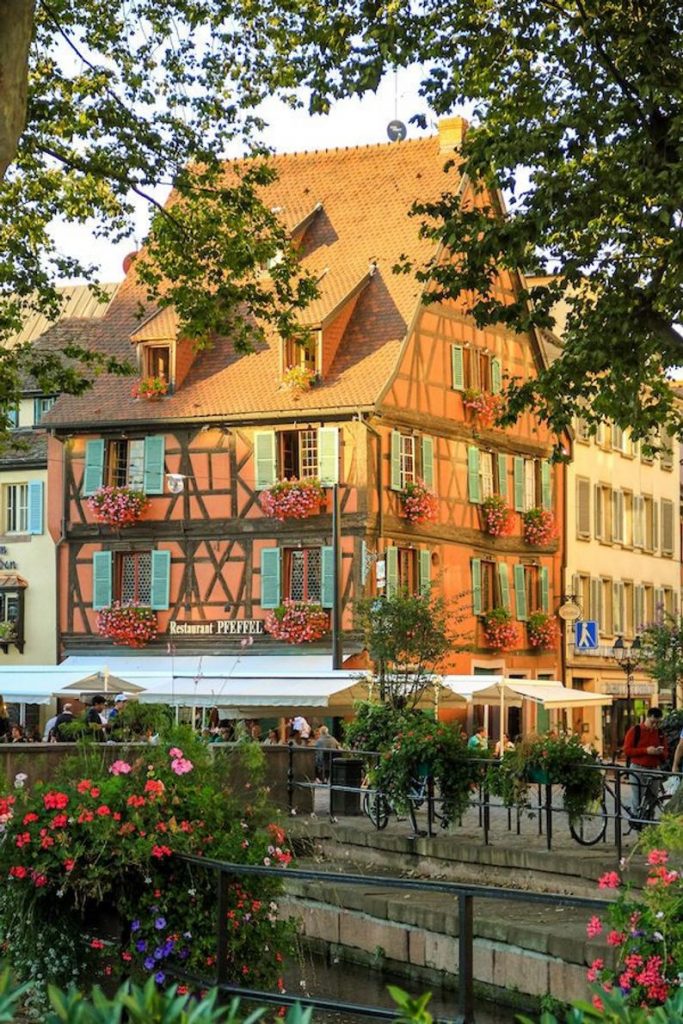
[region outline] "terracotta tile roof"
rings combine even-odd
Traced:
[[[178,332],[179,319],[174,309],[170,307],[166,307],[154,312],[143,321],[130,337],[131,342],[159,340],[175,340]]]
[[[11,431],[6,447],[0,449],[0,470],[12,469],[21,467],[30,468],[47,466],[47,436],[44,432],[26,429]]]
[[[96,381],[91,391],[80,397],[63,396],[42,422],[53,425],[164,421],[218,417],[227,419],[330,411],[372,406],[394,368],[402,340],[416,310],[421,288],[412,275],[394,275],[391,267],[406,253],[418,267],[434,253],[434,243],[419,237],[419,219],[408,215],[414,201],[434,199],[459,186],[455,172],[443,174],[445,156],[439,153],[438,136],[402,143],[284,155],[273,158],[279,178],[264,190],[264,200],[279,211],[290,230],[310,216],[301,246],[303,267],[320,278],[321,296],[302,317],[307,323],[321,322],[365,279],[372,263],[378,268],[361,294],[326,379],[296,399],[279,384],[279,339],[271,336],[250,355],[236,355],[228,339],[218,339],[213,347],[199,353],[177,393],[153,404],[131,398],[131,379],[106,377]],[[143,291],[134,281],[134,264],[103,319],[92,325],[91,343],[122,357],[130,357],[130,335],[141,330],[138,312]],[[317,204],[323,205],[310,217]]]

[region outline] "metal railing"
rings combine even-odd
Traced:
[[[228,976],[229,931],[228,926],[229,880],[245,876],[275,877],[286,885],[289,879],[313,883],[330,882],[335,885],[393,889],[422,893],[452,896],[457,902],[458,914],[457,1002],[454,1017],[435,1020],[435,1024],[475,1024],[474,973],[474,904],[477,899],[500,900],[604,911],[609,904],[605,900],[574,896],[448,882],[353,874],[341,874],[301,868],[279,868],[225,862],[190,855],[176,854],[177,858],[199,868],[216,872],[217,898],[216,942],[216,973],[214,978],[200,977],[177,970],[174,975],[184,981],[203,988],[214,985],[223,993],[252,1002],[287,1006],[299,1004],[325,1010],[364,1016],[384,1020],[395,1020],[397,1011],[381,1007],[312,996],[297,996],[242,987],[231,982]]]

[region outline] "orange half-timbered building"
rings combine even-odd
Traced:
[[[58,540],[59,626],[63,654],[112,655],[111,642],[97,632],[98,611],[116,601],[149,605],[156,613],[158,633],[144,651],[162,655],[171,641],[178,653],[271,655],[285,648],[262,630],[264,616],[285,598],[319,602],[328,611],[334,603],[331,486],[338,483],[341,511],[341,601],[346,665],[360,653],[353,617],[353,603],[360,595],[430,586],[449,600],[464,594],[470,618],[461,625],[466,650],[454,651],[449,668],[456,673],[499,672],[534,679],[560,677],[559,643],[545,650],[531,646],[527,626],[533,612],[554,615],[561,600],[561,555],[559,539],[532,548],[523,538],[523,512],[536,508],[552,511],[561,530],[564,470],[550,461],[554,438],[527,415],[511,428],[499,429],[466,405],[474,393],[496,395],[506,375],[533,376],[542,357],[534,337],[495,328],[479,330],[458,301],[428,304],[413,276],[391,272],[403,254],[419,267],[434,255],[433,242],[419,236],[419,222],[408,214],[414,201],[435,199],[454,182],[443,170],[462,130],[462,121],[444,121],[437,137],[394,144],[275,157],[278,180],[266,190],[300,248],[302,264],[319,278],[320,296],[303,315],[312,339],[308,347],[295,349],[273,336],[248,355],[236,355],[228,337],[199,352],[181,336],[172,310],[152,311],[142,323],[136,318],[142,293],[132,265],[92,342],[120,357],[137,357],[142,375],[162,376],[170,387],[159,401],[132,397],[130,379],[101,378],[84,397],[62,397],[46,419],[51,429],[49,527]],[[317,477],[329,496],[317,515],[280,522],[263,514],[262,493],[277,480]],[[86,501],[104,483],[144,489],[150,501],[140,521],[119,530],[96,523]],[[402,492],[419,480],[436,496],[435,518],[419,524],[406,519]],[[512,650],[492,649],[482,618],[496,608],[507,609],[518,631]],[[485,531],[482,505],[494,494],[510,507],[510,531],[496,538]],[[317,375],[310,389],[295,393],[283,384],[284,371],[297,362]],[[330,637],[286,652],[330,651]],[[498,287],[512,297],[517,282],[502,274]]]

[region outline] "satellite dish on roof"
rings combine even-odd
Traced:
[[[403,141],[407,135],[407,129],[405,124],[401,121],[397,119],[393,119],[387,126],[387,135],[390,141],[394,142],[399,141]]]

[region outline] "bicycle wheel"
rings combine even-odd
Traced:
[[[592,846],[602,840],[606,834],[608,819],[607,806],[604,795],[596,799],[588,809],[580,816],[569,823],[570,832],[575,841],[584,846]]]
[[[389,803],[383,795],[375,791],[368,791],[363,795],[362,807],[363,811],[379,831],[386,828],[389,820],[390,810]]]

